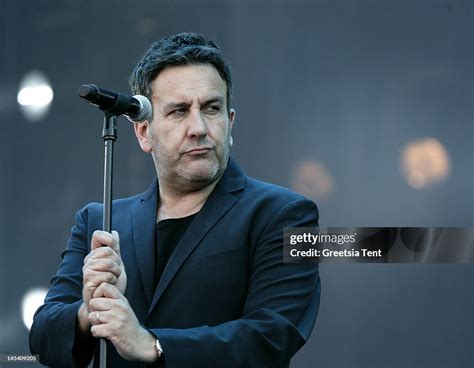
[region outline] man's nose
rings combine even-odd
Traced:
[[[206,136],[208,133],[208,128],[207,123],[200,109],[193,109],[190,114],[189,119],[188,135],[191,137],[199,137]]]

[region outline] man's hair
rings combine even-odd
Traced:
[[[166,37],[152,44],[145,54],[135,67],[129,80],[129,83],[133,93],[143,95],[150,99],[152,94],[151,85],[153,81],[161,71],[168,67],[185,65],[206,64],[210,64],[215,67],[221,77],[225,81],[227,88],[227,109],[230,109],[230,105],[232,96],[232,78],[230,66],[215,42],[203,35],[195,33],[182,33]]]

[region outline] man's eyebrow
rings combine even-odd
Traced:
[[[173,102],[166,104],[163,107],[163,111],[168,111],[181,108],[188,108],[189,106],[189,104],[185,102]]]
[[[224,98],[220,96],[215,96],[217,97],[212,97],[204,101],[202,105],[204,106],[208,106],[209,105],[217,102],[218,103],[223,104],[225,100],[224,99]]]
[[[166,112],[171,111],[175,109],[185,108],[189,108],[190,104],[186,102],[172,102],[165,104],[162,109]],[[216,97],[211,97],[203,102],[201,106],[208,106],[214,103],[217,103],[224,104],[225,99],[221,96],[214,96]]]

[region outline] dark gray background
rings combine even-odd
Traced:
[[[290,187],[293,167],[303,159],[322,160],[334,176],[335,190],[329,198],[319,201],[322,226],[474,226],[473,159],[473,1],[400,1],[370,0],[300,1],[44,1],[0,1],[0,199],[0,354],[28,353],[27,332],[21,321],[20,301],[28,288],[47,285],[60,260],[76,210],[91,201],[101,201],[102,167],[101,113],[78,99],[76,89],[85,82],[127,92],[127,76],[150,43],[165,35],[183,31],[203,32],[217,40],[234,68],[236,119],[233,154],[250,176]],[[292,367],[473,367],[473,265],[356,265],[321,265],[322,304],[313,336],[294,360]],[[451,158],[451,174],[445,182],[416,191],[407,185],[399,172],[399,155],[404,144],[419,137],[434,137],[444,145]],[[121,118],[116,153],[115,198],[143,192],[154,176],[152,161],[138,149],[130,123]],[[47,73],[56,94],[49,116],[34,125],[25,120],[16,104],[16,94],[22,75],[35,67]]]

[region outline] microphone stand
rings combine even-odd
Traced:
[[[81,86],[78,91],[79,96],[104,111],[105,115],[103,124],[102,137],[104,141],[105,150],[104,155],[103,210],[103,231],[110,233],[112,229],[112,191],[113,169],[113,151],[114,143],[117,138],[117,116],[133,113],[136,120],[139,121],[150,119],[152,111],[151,105],[149,101],[146,97],[138,95],[132,97],[124,94],[118,93],[97,87],[96,85],[91,84]],[[106,351],[107,345],[105,339],[101,338],[99,346],[99,368],[106,368]],[[93,359],[97,359],[96,355]]]
[[[112,209],[112,192],[113,170],[113,153],[114,143],[117,138],[117,117],[109,113],[105,112],[105,115],[103,124],[102,137],[104,141],[104,170],[103,193],[103,231],[111,233]],[[100,341],[99,368],[106,368],[106,359],[107,345],[105,339],[101,337]]]

